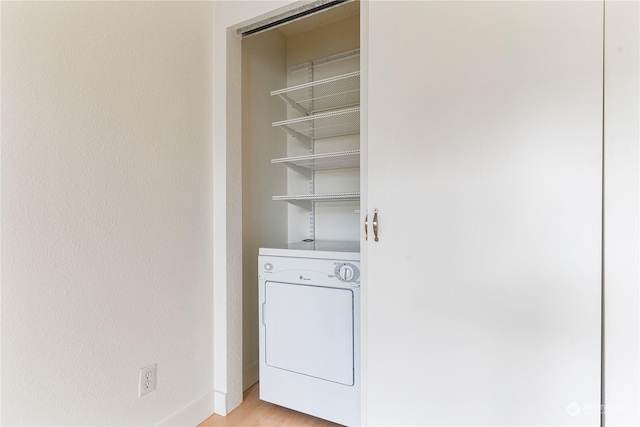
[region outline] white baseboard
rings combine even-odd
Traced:
[[[215,413],[215,392],[212,391],[179,412],[159,425],[163,427],[172,426],[185,426],[194,427]]]
[[[215,390],[209,393],[160,424],[159,427],[180,426],[196,426],[215,413],[220,415],[225,416],[242,403],[242,401],[232,402],[228,402],[226,393]],[[257,382],[258,377],[257,374],[257,363],[255,368],[251,367],[249,368],[255,377]]]
[[[259,367],[258,360],[247,367],[243,371],[243,390],[246,391],[250,387],[259,381]]]

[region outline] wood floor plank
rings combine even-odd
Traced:
[[[201,423],[198,427],[309,427],[340,427],[340,425],[335,423],[285,408],[259,400],[259,383],[249,388],[244,394],[244,400],[241,405],[225,417],[215,414],[210,417]]]

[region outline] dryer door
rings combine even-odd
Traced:
[[[353,290],[267,281],[265,285],[265,304],[263,308],[263,321],[265,325],[265,358],[268,366],[350,386],[354,385],[354,297]]]

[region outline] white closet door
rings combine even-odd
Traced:
[[[368,4],[368,37],[363,68],[368,75],[367,203],[370,222],[374,208],[379,208],[379,242],[374,242],[369,226],[366,295],[366,413],[368,425],[472,426],[599,426],[600,381],[602,90],[602,1],[543,1],[413,2],[373,1]]]

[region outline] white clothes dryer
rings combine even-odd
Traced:
[[[352,244],[323,242],[310,242],[284,248],[261,248],[259,254],[259,285],[260,399],[344,425],[360,425],[360,277],[359,246],[356,242]]]

